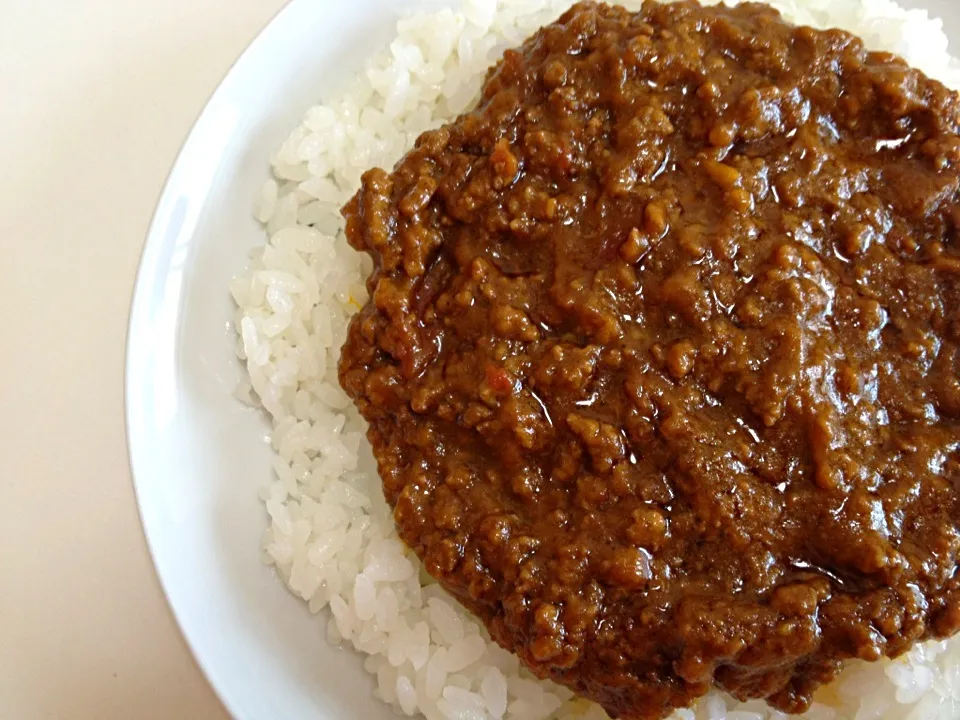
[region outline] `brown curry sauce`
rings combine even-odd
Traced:
[[[370,424],[369,435],[400,534],[442,584],[533,670],[601,703],[614,717],[661,718],[718,685],[739,698],[762,697],[786,712],[802,711],[847,658],[895,657],[923,638],[952,636],[960,627],[960,208],[960,103],[954,94],[888,54],[868,53],[853,35],[792,27],[766,6],[712,7],[648,2],[639,13],[592,3],[580,4],[505,57],[490,73],[476,110],[424,136],[391,173],[372,169],[345,211],[349,241],[374,258],[370,301],[354,319],[340,365],[341,382]]]

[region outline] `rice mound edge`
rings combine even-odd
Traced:
[[[458,10],[415,11],[398,22],[395,41],[368,62],[345,95],[312,108],[271,160],[272,176],[263,184],[255,211],[270,240],[254,252],[244,273],[232,282],[238,355],[247,369],[236,398],[266,411],[272,421],[273,478],[260,493],[270,521],[262,537],[263,559],[325,625],[330,643],[349,645],[365,655],[364,668],[375,677],[375,696],[406,715],[436,720],[603,720],[607,713],[554,683],[535,679],[514,656],[492,643],[481,625],[432,581],[397,536],[359,415],[338,384],[335,369],[351,315],[366,302],[370,260],[348,247],[339,210],[358,188],[361,173],[374,165],[391,168],[422,132],[454,118],[476,98],[487,69],[502,53],[569,8],[570,0],[464,0]],[[944,719],[960,716],[960,638],[918,645],[897,661],[851,664],[802,717],[809,720]],[[869,48],[893,52],[952,87],[960,87],[960,66],[948,53],[942,23],[921,10],[905,10],[890,0],[772,0],[788,20],[817,27],[840,27],[862,36]],[[741,704],[714,690],[692,708],[676,711],[672,720],[783,720],[787,717],[756,700]],[[620,3],[636,10],[639,0]]]

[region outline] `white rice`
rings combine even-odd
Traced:
[[[421,132],[449,120],[471,103],[489,66],[538,27],[555,19],[570,3],[563,0],[464,0],[458,11],[418,12],[399,22],[394,43],[372,59],[344,96],[312,108],[272,159],[273,177],[264,183],[256,212],[270,238],[230,289],[237,304],[238,353],[249,373],[237,397],[265,409],[273,422],[274,478],[261,493],[270,521],[263,535],[263,558],[325,624],[329,642],[350,645],[366,655],[365,668],[376,677],[376,696],[408,716],[421,714],[430,720],[543,720],[553,718],[604,720],[606,713],[555,684],[533,680],[514,657],[491,642],[479,624],[432,582],[399,540],[381,490],[362,421],[337,383],[336,366],[349,318],[368,299],[363,283],[371,264],[346,245],[339,209],[357,189],[362,171],[375,165],[390,169]],[[825,690],[805,717],[817,720],[904,718],[913,720],[960,717],[960,641],[926,643],[895,662],[852,663],[838,682]],[[890,0],[776,0],[771,3],[796,23],[847,28],[863,37],[869,47],[895,52],[952,87],[960,87],[960,68],[948,55],[942,24],[922,11],[901,9]],[[786,717],[758,701],[742,704],[714,691],[693,708],[675,713],[677,720],[755,720]]]

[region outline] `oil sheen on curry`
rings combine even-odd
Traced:
[[[792,27],[765,5],[713,6],[650,3],[637,13],[604,5],[582,3],[504,57],[490,72],[475,110],[424,136],[391,173],[371,169],[345,212],[349,242],[374,258],[370,302],[355,316],[341,359],[340,380],[363,414],[399,532],[433,576],[536,674],[563,683],[620,718],[660,719],[717,686],[740,699],[764,698],[777,709],[799,713],[848,660],[897,656],[922,639],[948,637],[960,629],[960,108],[957,96],[891,55],[870,53],[849,33]]]

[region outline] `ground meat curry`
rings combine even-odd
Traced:
[[[505,56],[488,77],[476,110],[424,136],[391,173],[372,169],[345,211],[349,241],[374,259],[370,301],[353,320],[340,365],[340,381],[363,413],[398,530],[432,575],[534,671],[602,704],[614,718],[661,718],[718,685],[740,699],[760,697],[786,712],[802,711],[848,658],[896,656],[921,639],[953,635],[960,627],[960,171],[960,104],[953,94],[891,55],[868,53],[851,34],[791,27],[767,6],[712,7],[648,2],[639,13],[585,2]]]

